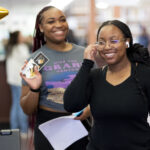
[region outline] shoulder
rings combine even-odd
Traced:
[[[72,49],[66,54],[71,55],[73,55],[71,56],[78,58],[76,59],[80,58],[78,59],[83,59],[84,49],[86,49],[82,46],[78,45],[72,43]]]
[[[84,50],[85,48],[85,47],[72,43],[73,47],[73,49]]]
[[[103,75],[104,70],[101,68],[95,68],[91,69],[91,76],[95,78],[95,77],[99,77],[98,78]]]
[[[45,49],[43,45],[42,47],[36,50],[35,52],[31,53],[31,57],[29,58],[34,58],[37,54],[41,52],[44,53],[45,53],[44,50]]]
[[[15,50],[19,52],[29,51],[29,49],[27,45],[23,43],[22,44],[18,44],[13,47],[13,50]]]
[[[27,44],[23,43],[22,43],[17,46],[28,48]]]

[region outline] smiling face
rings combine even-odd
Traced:
[[[124,43],[127,41],[124,37],[122,31],[117,27],[113,25],[107,25],[103,27],[102,28],[99,33],[98,42],[102,43],[100,42],[106,43],[106,44],[103,49],[99,49],[99,52],[101,56],[105,61],[108,65],[113,65],[119,63],[120,61],[128,59],[127,56],[126,51],[127,45]]]
[[[42,21],[40,25],[39,25],[41,33],[42,32],[43,32],[47,42],[59,43],[64,42],[68,31],[68,25],[66,21],[66,18],[63,13],[59,9],[55,8],[51,8],[49,9],[42,14]]]

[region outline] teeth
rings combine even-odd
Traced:
[[[56,31],[55,33],[59,34],[63,33],[63,31]]]
[[[111,54],[104,54],[108,57],[110,57],[114,56],[114,53],[109,53]]]

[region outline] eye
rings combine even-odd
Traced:
[[[116,44],[120,41],[118,40],[111,40],[110,43],[112,44]]]
[[[66,22],[66,19],[64,18],[59,21],[63,22]]]
[[[53,24],[55,22],[53,21],[48,21],[48,24]]]
[[[101,45],[105,45],[105,42],[103,41],[99,41],[98,44]]]

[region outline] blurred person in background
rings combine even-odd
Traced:
[[[25,39],[25,43],[26,43],[29,49],[30,53],[32,53],[33,45],[33,39],[32,35],[28,35]]]
[[[148,33],[146,29],[147,28],[141,25],[140,28],[140,34],[138,38],[138,42],[141,44],[146,48],[150,47],[149,46],[149,37]]]
[[[20,105],[21,87],[22,81],[21,83],[21,78],[19,74],[21,68],[24,63],[25,59],[26,59],[30,56],[28,47],[27,46],[24,42],[24,38],[20,31],[16,31],[11,33],[10,34],[10,35],[7,43],[5,48],[6,50],[6,68],[7,82],[10,86],[12,98],[12,103],[10,113],[10,128],[13,129],[20,129],[21,134],[22,136],[26,136],[27,135],[28,127],[28,118],[26,114],[25,115]]]
[[[52,6],[47,6],[42,9],[38,14],[36,18],[35,28],[35,32],[33,46],[33,53],[30,58],[34,58],[41,51],[49,60],[45,66],[39,72],[35,66],[35,74],[36,74],[34,78],[28,78],[24,75],[22,73],[20,74],[23,79],[22,92],[21,101],[21,105],[23,109],[26,114],[31,115],[35,114],[36,118],[35,126],[34,131],[34,142],[35,150],[53,150],[52,146],[47,139],[39,129],[39,125],[53,119],[63,116],[72,115],[64,109],[63,102],[63,95],[66,88],[71,81],[75,76],[81,65],[84,49],[84,47],[79,46],[75,44],[67,42],[67,34],[69,30],[68,24],[64,13],[60,10]],[[84,150],[88,142],[87,136],[70,145],[66,150]],[[90,115],[89,107],[86,107],[80,117],[76,117],[76,119],[84,120],[86,118]],[[25,64],[23,68],[27,65]]]

